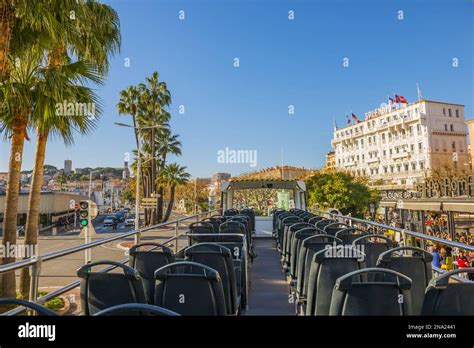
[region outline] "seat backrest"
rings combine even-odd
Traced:
[[[328,247],[314,254],[308,281],[308,287],[306,311],[306,315],[329,315],[332,292],[338,278],[348,273],[364,268],[365,264],[363,261],[365,257],[363,253],[349,245],[338,245],[336,246]]]
[[[308,222],[314,225],[315,224],[317,223],[315,222],[321,221],[323,218],[319,216],[314,216],[310,218],[307,222]]]
[[[337,279],[331,296],[330,315],[338,315],[359,316],[364,315],[379,316],[383,315],[402,316],[411,314],[411,301],[410,297],[411,279],[401,273],[391,270],[379,268],[367,268],[351,272],[342,276]],[[385,281],[374,282],[364,280],[374,277],[368,277],[373,273],[389,275],[384,277]]]
[[[316,234],[318,235],[311,236],[303,240],[301,245],[300,250],[298,257],[298,263],[296,276],[297,280],[297,291],[298,295],[302,297],[307,297],[308,283],[312,265],[312,261],[314,254],[322,250],[327,246],[333,246],[333,243],[340,244],[343,242],[336,237],[325,234]]]
[[[161,244],[155,243],[141,243],[131,247],[129,250],[129,265],[138,271],[141,278],[142,278],[148,304],[154,302],[154,297],[155,281],[154,274],[157,269],[175,261],[175,257],[171,249]],[[148,247],[148,249],[143,250],[144,247]]]
[[[296,231],[292,237],[290,249],[290,274],[292,278],[296,278],[297,274],[298,262],[299,253],[301,245],[303,240],[311,236],[323,233],[323,231],[314,227],[307,227]]]
[[[450,281],[452,276],[462,273],[468,273],[468,275],[474,275],[474,268],[461,268],[445,273],[438,277],[431,280],[426,290],[421,315],[444,315],[448,316],[453,315],[465,315],[474,316],[474,282],[470,281],[462,282]]]
[[[209,236],[209,234],[214,234],[214,226],[209,222],[203,221],[199,221],[197,222],[191,223],[189,226],[190,232],[193,236],[193,238],[189,240],[190,244],[206,242],[212,242],[216,241],[216,237],[212,236]],[[199,236],[199,234],[207,234],[207,236]]]
[[[395,247],[397,243],[382,235],[372,234],[365,234],[367,235],[362,235],[355,239],[352,243],[354,245],[361,245],[363,249],[362,251],[366,254],[366,267],[374,267],[376,266],[379,255],[384,252]]]
[[[130,303],[147,303],[144,286],[138,271],[130,267],[114,261],[99,261],[82,266],[77,270],[77,274],[80,280],[81,304],[84,315],[92,315],[106,308],[121,304]],[[113,273],[93,272],[92,268],[98,266],[114,266],[122,270],[122,273]]]
[[[249,216],[251,225],[251,231],[255,231],[255,214],[253,210],[254,209],[245,208],[240,211],[240,215],[241,214]]]
[[[338,230],[335,234],[335,236],[341,239],[345,245],[352,245],[353,241],[361,236],[370,234],[366,231],[358,228],[349,227]]]
[[[286,235],[286,230],[292,225],[299,222],[302,222],[302,219],[294,215],[283,218],[280,224],[280,227],[278,231],[278,236],[279,244],[283,251],[284,236]]]
[[[159,269],[155,273],[156,284],[155,295],[155,305],[165,308],[182,315],[201,315],[205,316],[220,315],[227,315],[227,310],[222,282],[219,273],[215,270],[207,266],[198,263],[186,261],[181,261],[170,264]]]
[[[291,240],[294,233],[299,230],[308,227],[313,227],[315,226],[311,224],[306,222],[298,222],[287,226],[284,231],[283,241],[282,248],[284,257],[289,256],[291,247]],[[286,261],[290,261],[287,258]]]
[[[221,278],[223,286],[224,294],[226,301],[227,312],[229,315],[237,313],[238,309],[238,292],[235,272],[233,260],[231,252],[229,249],[221,245],[213,243],[200,243],[190,247],[185,250],[185,256],[187,261],[199,263],[207,266],[217,271]]]
[[[420,315],[423,303],[426,288],[428,285],[432,277],[432,266],[431,264],[433,257],[430,253],[419,248],[413,247],[398,247],[396,248],[390,249],[380,254],[377,263],[377,267],[396,271],[405,275],[412,279],[411,295],[412,305],[412,313],[415,315]],[[381,281],[380,277],[385,277],[385,274],[376,274],[376,281]]]
[[[219,225],[223,222],[219,219],[214,217],[210,217],[202,220],[204,222],[209,222],[213,227],[213,232],[215,233],[219,233]]]
[[[234,209],[229,209],[224,212],[224,216],[231,216],[236,215],[238,214],[238,210]]]
[[[323,230],[328,234],[333,235],[331,236],[336,236],[336,233],[340,231],[350,227],[350,226],[347,225],[340,222],[332,222],[324,226]],[[319,225],[319,221],[316,226],[316,227],[320,228]]]
[[[315,226],[319,228],[324,230],[324,227],[328,225],[336,222],[335,220],[323,218],[315,222]]]

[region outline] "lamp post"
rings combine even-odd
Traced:
[[[142,149],[138,148],[137,161],[137,173],[136,177],[135,208],[135,230],[139,230],[139,203],[140,199],[139,188],[141,168],[142,164],[141,159],[141,150]],[[148,126],[142,127],[135,127],[131,125],[116,122],[115,124],[119,126],[131,128],[136,129],[138,137],[138,143],[140,147],[141,141],[140,134],[142,130],[146,129],[161,128],[165,128],[165,126],[161,125]],[[144,163],[148,162],[149,160],[156,159],[156,156],[151,158],[147,159]]]

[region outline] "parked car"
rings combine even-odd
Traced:
[[[125,226],[134,226],[135,224],[135,215],[129,215],[125,220]]]
[[[116,228],[118,223],[118,220],[116,216],[114,216],[110,215],[112,216],[107,216],[104,220],[103,225],[106,227],[111,227],[109,226]]]
[[[125,212],[121,211],[120,211],[116,213],[115,214],[116,219],[117,217],[118,222],[124,222],[126,218]]]

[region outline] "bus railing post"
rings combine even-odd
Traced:
[[[38,256],[36,261],[31,267],[30,283],[29,296],[29,301],[34,302],[37,300],[38,296],[39,279],[41,272],[42,261],[42,257]]]
[[[179,227],[179,220],[177,220],[175,226],[175,244],[174,249],[175,255],[178,251],[178,243]]]

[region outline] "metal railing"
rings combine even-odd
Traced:
[[[389,226],[368,220],[365,220],[349,216],[327,212],[311,208],[308,210],[316,213],[321,216],[327,216],[331,218],[336,219],[340,222],[346,223],[348,220],[350,225],[354,222],[365,225],[369,225],[383,230],[392,230],[401,234],[401,239],[406,243],[408,236],[420,239],[422,241],[421,246],[425,250],[425,241],[431,241],[463,250],[474,251],[474,246],[453,241],[446,240],[438,237],[426,235],[424,234],[406,229],[393,226]],[[469,280],[456,275],[455,275],[450,277],[460,282],[465,282]],[[437,267],[432,267],[433,272],[440,274],[447,272]]]
[[[0,266],[0,275],[4,273],[16,271],[31,266],[29,301],[42,304],[49,300],[65,293],[79,286],[81,281],[77,280],[49,293],[42,297],[38,298],[38,291],[39,281],[41,274],[41,267],[43,263],[82,251],[87,251],[95,247],[103,245],[113,241],[133,236],[135,244],[139,243],[141,234],[159,228],[174,225],[174,236],[165,240],[162,244],[167,245],[175,241],[174,246],[175,254],[178,250],[178,239],[186,234],[186,232],[179,234],[180,223],[190,220],[196,219],[196,221],[200,221],[200,217],[210,217],[213,213],[220,212],[220,208],[214,210],[208,211],[185,217],[175,220],[141,228],[140,229],[122,233],[114,236],[78,245],[43,255],[36,256]],[[2,314],[10,316],[20,314],[28,309],[20,306]],[[116,266],[109,266],[98,271],[105,273],[110,271],[116,268]],[[128,262],[129,258],[124,258],[120,263],[124,264]]]

